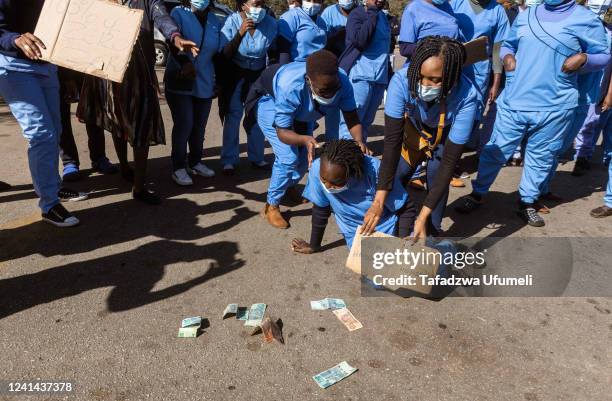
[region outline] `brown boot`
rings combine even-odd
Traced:
[[[282,229],[286,229],[289,227],[289,223],[285,220],[281,214],[279,206],[273,206],[266,203],[264,210],[262,214],[264,218],[268,221],[269,224],[276,228]]]

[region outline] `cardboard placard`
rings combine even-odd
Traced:
[[[360,234],[361,226],[359,226],[356,231],[355,235],[350,252],[345,264],[347,268],[357,274],[361,275],[361,240],[364,236]],[[390,235],[378,232],[374,232],[369,236],[372,237],[378,238],[393,237]]]
[[[46,49],[42,49],[42,59],[51,63],[74,70],[116,82],[121,82],[130,60],[133,47],[138,37],[143,17],[143,10],[134,10],[106,0],[46,0],[44,5],[34,34],[45,43]]]

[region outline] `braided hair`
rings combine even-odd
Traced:
[[[363,164],[364,156],[360,148],[354,140],[341,139],[339,140],[333,140],[324,144],[322,151],[321,158],[332,164],[343,166],[348,173],[349,177],[361,178],[363,175]]]
[[[410,94],[415,99],[418,95],[418,84],[421,79],[421,68],[423,63],[431,57],[439,56],[443,61],[443,71],[441,97],[443,99],[447,97],[451,90],[460,80],[463,65],[466,59],[466,51],[463,45],[459,42],[448,37],[436,36],[428,36],[419,42],[413,55],[408,70],[408,81]]]

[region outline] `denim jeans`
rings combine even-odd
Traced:
[[[28,64],[29,62],[4,56],[0,60],[0,94],[8,104],[12,113],[23,131],[23,135],[28,142],[28,161],[35,191],[40,198],[39,205],[43,213],[47,213],[54,206],[59,203],[58,194],[61,182],[58,170],[59,164],[59,139],[61,131],[59,90],[56,67],[51,65],[36,65],[31,72],[13,70],[12,63]]]
[[[172,131],[172,150],[171,154],[173,171],[194,166],[200,162],[203,154],[203,148],[206,124],[208,119],[212,103],[212,99],[203,99],[188,95],[184,95],[167,92],[166,97],[171,112],[174,125]],[[187,154],[187,147],[189,144],[189,154]]]

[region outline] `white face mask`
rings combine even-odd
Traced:
[[[528,7],[536,6],[540,4],[542,4],[543,0],[525,0],[525,6]]]
[[[345,10],[351,10],[355,5],[354,0],[338,0],[338,2],[339,6]]]
[[[264,9],[259,7],[251,7],[248,12],[245,12],[248,18],[252,19],[253,20],[255,24],[260,23],[265,17],[266,13]]]
[[[323,5],[319,3],[315,3],[308,1],[303,1],[302,5],[302,9],[310,16],[313,17],[317,15],[320,11],[322,6]]]
[[[326,98],[316,94],[312,87],[312,84],[309,83],[310,90],[313,100],[314,100],[321,105],[326,106],[332,105],[338,96],[339,92],[338,90],[331,98]]]
[[[339,188],[327,188],[323,182],[321,181],[320,181],[323,188],[327,193],[332,194],[338,194],[343,192],[347,190],[348,188],[348,181],[343,187]]]
[[[435,100],[439,98],[441,94],[441,86],[427,86],[423,85],[419,82],[417,86],[418,91],[418,95],[421,100],[428,102]]]
[[[610,0],[588,0],[587,5],[588,8],[602,19],[603,19],[607,11],[610,7]]]

